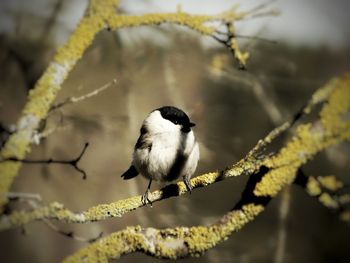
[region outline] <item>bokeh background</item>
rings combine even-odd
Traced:
[[[201,158],[196,174],[222,169],[238,161],[264,136],[277,125],[291,118],[315,90],[329,79],[350,69],[350,36],[348,12],[350,5],[346,0],[329,1],[325,0],[282,0],[271,3],[270,7],[281,12],[280,16],[263,18],[238,23],[238,34],[263,37],[276,42],[240,39],[241,47],[251,53],[247,71],[240,71],[228,51],[213,40],[177,26],[164,26],[124,29],[117,32],[102,31],[71,73],[58,97],[57,103],[71,96],[80,96],[100,87],[113,79],[117,79],[118,84],[92,98],[63,108],[50,115],[46,124],[47,129],[56,127],[55,132],[42,141],[41,145],[34,145],[27,159],[71,159],[77,156],[86,141],[91,144],[79,165],[87,172],[88,180],[82,180],[81,175],[71,167],[62,165],[24,165],[12,188],[13,192],[39,193],[46,202],[58,201],[75,211],[81,211],[100,203],[106,203],[144,193],[148,182],[143,178],[127,181],[121,180],[120,175],[129,166],[132,151],[143,119],[152,110],[163,105],[175,105],[185,110],[197,125],[195,132],[200,142]],[[295,185],[288,190],[273,200],[262,215],[200,258],[180,260],[188,262],[348,262],[350,227]],[[20,115],[28,93],[52,58],[56,49],[69,37],[87,6],[87,0],[14,0],[0,0],[0,121],[3,128],[0,139],[2,144]],[[88,238],[96,236],[101,232],[107,234],[135,224],[159,228],[210,224],[234,206],[248,178],[239,177],[196,190],[190,195],[163,201],[127,214],[123,217],[84,225],[68,225],[54,222],[59,228]],[[1,262],[57,262],[87,244],[60,235],[41,222],[29,224],[24,230],[18,229],[0,232]],[[136,14],[174,11],[179,3],[184,11],[196,13],[217,13],[239,3],[243,9],[262,3],[256,0],[242,1],[156,1],[122,1],[120,12]],[[350,152],[349,142],[329,149],[318,156],[304,168],[307,174],[321,176],[333,174],[348,183]],[[120,262],[154,262],[159,260],[138,253],[121,258]],[[281,203],[288,207],[288,215],[284,221],[280,216]],[[281,240],[281,230],[286,234]],[[276,253],[282,249],[282,257]],[[153,184],[153,189],[162,185]]]

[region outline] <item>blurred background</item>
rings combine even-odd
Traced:
[[[163,105],[174,105],[185,110],[197,125],[195,132],[200,143],[201,159],[196,174],[223,169],[239,160],[262,138],[277,125],[291,118],[304,104],[312,93],[329,79],[350,69],[350,34],[348,13],[350,2],[346,0],[329,1],[325,0],[282,0],[272,2],[268,8],[277,9],[282,13],[278,16],[242,21],[237,24],[237,34],[262,37],[272,41],[242,38],[238,41],[243,49],[249,51],[251,56],[247,65],[247,71],[241,71],[229,52],[214,40],[183,28],[170,25],[123,29],[117,32],[102,31],[69,76],[57,98],[58,103],[71,96],[81,96],[116,78],[119,83],[92,98],[62,108],[49,116],[45,128],[56,130],[38,145],[34,145],[27,159],[72,159],[79,154],[85,142],[91,144],[79,165],[87,172],[87,180],[82,180],[81,175],[71,167],[62,165],[24,165],[12,188],[13,192],[39,193],[46,203],[57,201],[74,211],[81,211],[100,203],[106,203],[144,193],[148,182],[141,177],[125,182],[119,177],[129,166],[132,152],[143,119],[152,110]],[[271,201],[262,215],[200,258],[180,260],[189,262],[348,262],[350,227],[295,185]],[[0,118],[1,128],[0,141],[2,145],[13,128],[26,101],[26,97],[52,58],[56,49],[65,42],[82,16],[87,5],[87,0],[0,0]],[[105,235],[135,224],[160,228],[211,224],[232,208],[239,198],[247,180],[244,176],[215,184],[182,197],[170,199],[129,213],[122,217],[85,225],[70,225],[53,222],[61,229],[89,238],[96,237],[101,231]],[[60,235],[41,222],[29,224],[24,231],[18,229],[0,232],[2,262],[57,262],[87,244]],[[186,12],[216,14],[240,3],[241,11],[262,3],[257,0],[235,1],[231,0],[209,1],[162,1],[132,0],[121,2],[120,11],[129,14],[175,11],[179,3]],[[350,153],[349,142],[331,148],[320,154],[304,168],[307,174],[317,176],[334,174],[348,184]],[[138,253],[121,258],[120,262],[154,262],[159,260]],[[283,206],[288,212],[286,218],[280,217]],[[154,183],[153,190],[162,186]]]

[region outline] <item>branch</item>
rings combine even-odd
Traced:
[[[350,123],[348,115],[350,108],[350,73],[341,78],[334,79],[328,83],[332,88],[332,92],[328,94],[327,102],[323,106],[316,120],[310,123],[300,124],[296,127],[294,136],[281,148],[277,154],[262,161],[258,170],[253,166],[255,171],[250,177],[240,199],[232,210],[215,223],[209,226],[183,227],[161,230],[150,228],[142,228],[138,226],[130,227],[112,234],[82,249],[67,258],[64,262],[95,261],[107,261],[138,251],[159,258],[176,259],[191,256],[197,256],[228,238],[233,232],[240,229],[262,212],[269,202],[273,198],[285,187],[293,183],[296,179],[301,167],[312,159],[316,154],[333,145],[350,139]],[[327,84],[324,89],[318,90],[319,97],[312,97],[317,101],[324,101],[325,92]],[[331,189],[337,189],[329,181],[323,179],[322,184]]]
[[[69,97],[64,100],[64,101],[54,105],[50,108],[49,113],[54,111],[68,104],[71,104],[79,102],[97,95],[107,89],[113,85],[117,84],[117,80],[115,79],[113,79],[113,80],[102,86],[86,94],[79,97]]]
[[[47,39],[51,32],[53,27],[54,27],[57,20],[61,11],[63,8],[65,0],[56,0],[56,3],[55,3],[51,14],[47,22],[46,22],[42,31],[39,38],[40,40],[40,42],[44,42]]]
[[[137,16],[117,14],[117,10],[119,5],[119,0],[107,0],[103,1],[95,0],[91,0],[86,12],[77,27],[63,47],[58,50],[53,60],[49,65],[30,93],[27,102],[17,123],[17,130],[9,138],[0,152],[0,156],[4,159],[11,157],[19,159],[24,159],[25,155],[29,152],[32,139],[36,132],[40,123],[47,115],[63,83],[68,75],[82,56],[85,51],[91,44],[97,33],[106,28],[116,30],[122,28],[139,26],[144,25],[156,25],[167,23],[182,25],[187,27],[204,35],[211,35],[215,32],[216,28],[206,24],[212,22],[231,23],[234,21],[242,20],[249,16],[249,12],[238,12],[234,9],[215,15],[194,15],[183,12],[179,10],[175,13],[157,14],[148,14]],[[21,162],[5,162],[0,164],[0,173],[2,176],[0,183],[0,193],[4,193],[8,192],[21,166]],[[235,56],[243,66],[249,53],[242,53],[235,43],[232,47],[235,52]],[[6,198],[0,198],[0,209],[7,202]]]
[[[7,193],[7,198],[11,201],[20,201],[25,203],[31,207],[33,209],[37,209],[40,204],[42,204],[42,199],[40,195],[39,194],[27,193],[17,192]],[[99,235],[95,237],[91,238],[82,237],[78,235],[77,235],[72,231],[65,231],[61,229],[50,221],[50,220],[44,218],[42,221],[50,228],[59,234],[78,241],[91,243],[96,241],[97,240],[102,237],[103,232],[99,233]]]
[[[82,174],[82,178],[85,180],[87,177],[86,172],[78,166],[79,161],[80,161],[86,151],[86,150],[89,145],[89,143],[85,143],[85,144],[80,154],[75,158],[71,160],[57,160],[50,158],[51,159],[38,160],[20,159],[14,158],[16,157],[11,157],[1,160],[0,159],[0,163],[5,162],[19,162],[27,164],[57,164],[70,165],[77,171]]]
[[[73,255],[64,260],[64,262],[79,262],[86,260],[89,262],[97,261],[106,262],[111,259],[116,259],[123,255],[137,252],[141,252],[158,258],[175,259],[184,258],[189,256],[196,257],[200,256],[207,250],[213,247],[222,240],[226,239],[230,234],[241,229],[242,226],[252,220],[263,211],[263,206],[254,204],[244,205],[240,211],[233,211],[228,213],[215,223],[207,227],[202,226],[192,227],[179,227],[172,229],[159,230],[154,228],[142,228],[139,226],[133,226],[121,231],[112,234],[82,249]]]
[[[100,232],[97,236],[92,238],[88,238],[77,235],[72,231],[65,231],[61,229],[50,221],[51,220],[45,219],[43,219],[44,223],[51,229],[59,234],[69,238],[73,239],[77,241],[91,243],[95,242],[103,236],[103,232]]]
[[[63,107],[66,105],[80,102],[95,96],[99,94],[109,88],[114,84],[117,84],[117,80],[113,78],[113,80],[98,88],[90,92],[79,97],[68,97],[63,101],[52,106],[49,111],[48,114],[50,114]],[[58,130],[58,128],[64,128],[66,127],[61,127],[57,124],[55,127],[48,129],[41,131],[43,130],[37,130],[33,136],[32,139],[33,142],[38,145],[42,139],[47,137],[51,134]],[[43,122],[42,129],[44,129],[46,125],[47,118],[46,118],[42,120]],[[61,115],[61,124],[63,121],[63,113],[61,112],[60,111]]]
[[[296,127],[294,136],[290,138],[285,147],[280,150],[279,154],[272,156],[263,153],[265,148],[280,135],[291,127],[298,118],[294,117],[293,122],[288,122],[273,130],[250,151],[246,157],[224,171],[209,173],[190,179],[193,189],[204,187],[222,180],[242,175],[251,175],[265,169],[270,170],[259,182],[253,194],[262,196],[266,192],[273,197],[284,186],[292,182],[298,169],[320,151],[333,144],[338,143],[350,137],[349,128],[350,124],[339,117],[350,108],[350,99],[347,94],[350,87],[350,73],[341,78],[334,79],[314,93],[311,99],[302,110],[302,114],[297,114],[299,119],[305,114],[309,114],[315,105],[328,101],[320,113],[320,119],[312,123],[301,124]],[[84,223],[102,220],[113,217],[119,217],[144,205],[141,200],[141,196],[135,196],[108,204],[101,204],[79,213],[75,213],[67,209],[61,204],[55,202],[32,211],[16,211],[9,215],[3,215],[0,220],[0,230],[21,226],[35,220],[54,219],[68,223]],[[175,183],[150,193],[149,198],[154,203],[171,197],[186,194],[187,190],[183,182]],[[343,108],[338,107],[343,104]]]
[[[33,200],[37,202],[42,202],[42,199],[40,195],[35,193],[31,193],[15,192],[9,192],[11,193],[7,193],[6,197],[11,201],[19,201],[17,200],[24,201]]]
[[[34,220],[53,219],[68,223],[85,223],[98,221],[114,217],[120,217],[127,213],[145,205],[141,200],[141,195],[121,200],[108,204],[100,204],[90,208],[86,211],[79,213],[75,213],[65,208],[63,204],[56,202],[50,204],[31,211],[15,211],[9,215],[3,215],[0,219],[0,230],[4,230],[9,228],[22,226]],[[246,157],[231,167],[223,171],[204,174],[191,179],[192,190],[210,185],[226,179],[242,175],[250,175],[259,170],[263,159],[262,155],[260,151],[290,127],[288,122],[271,131],[264,139],[259,141],[255,147],[248,153]],[[186,194],[188,190],[182,181],[175,184],[170,184],[159,190],[155,190],[149,194],[149,200],[153,203],[173,197],[180,196]]]
[[[298,173],[294,183],[304,188],[309,195],[315,198],[324,206],[328,208],[337,213],[342,220],[350,222],[350,218],[346,217],[350,213],[350,207],[348,207],[350,204],[350,194],[337,194],[336,192],[342,188],[343,188],[344,184],[334,176],[332,175],[320,177],[308,176],[300,169]]]

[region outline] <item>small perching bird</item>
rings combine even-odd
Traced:
[[[142,197],[142,202],[146,204],[151,202],[148,198],[152,180],[159,181],[173,181],[181,176],[188,190],[191,191],[190,179],[196,169],[199,158],[199,147],[191,128],[196,125],[191,122],[186,113],[176,107],[168,106],[164,106],[153,111],[148,115],[144,121],[140,130],[140,135],[134,148],[133,159],[130,168],[120,176],[125,180],[136,177],[139,173],[150,180],[146,191]]]

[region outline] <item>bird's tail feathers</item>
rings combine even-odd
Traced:
[[[138,171],[136,169],[132,164],[129,169],[120,176],[125,180],[126,180],[136,177],[138,175]]]

